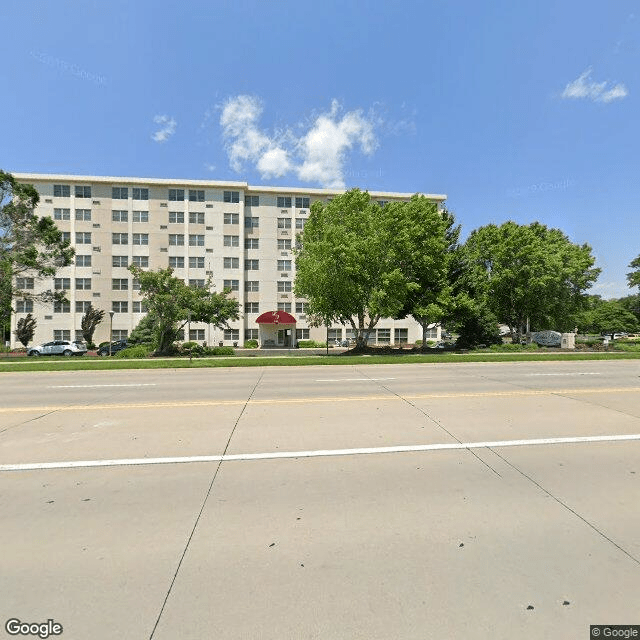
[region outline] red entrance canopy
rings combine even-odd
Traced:
[[[289,325],[289,324],[296,325],[296,320],[292,315],[284,311],[268,311],[260,315],[256,320],[256,324],[282,324]]]

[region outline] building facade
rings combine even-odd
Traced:
[[[59,269],[54,279],[17,278],[16,288],[29,291],[64,290],[69,302],[45,305],[21,299],[14,299],[11,332],[11,347],[18,346],[14,332],[17,320],[31,312],[38,322],[33,344],[59,339],[82,339],[80,321],[89,304],[108,312],[94,334],[94,343],[127,337],[146,312],[137,284],[127,266],[134,264],[146,269],[173,268],[174,274],[193,286],[205,286],[209,277],[216,292],[228,286],[241,304],[241,318],[224,331],[202,323],[191,323],[184,338],[209,344],[241,345],[245,339],[259,339],[257,317],[267,311],[282,310],[296,318],[296,339],[326,340],[327,330],[323,327],[313,328],[307,323],[305,299],[294,297],[295,262],[293,252],[296,234],[303,230],[312,203],[318,199],[326,202],[343,191],[298,188],[249,186],[246,182],[228,182],[34,174],[14,174],[18,181],[34,185],[40,196],[37,215],[51,217],[75,249],[74,265]],[[369,339],[374,344],[410,343],[422,337],[420,326],[409,317],[403,320],[382,319]],[[370,192],[372,199],[382,202],[410,199],[411,193]],[[335,325],[329,329],[329,341],[351,337],[351,327]],[[427,195],[440,206],[447,197],[443,195]],[[283,347],[287,338],[277,335],[275,342]],[[439,339],[439,329],[433,328],[430,337]]]

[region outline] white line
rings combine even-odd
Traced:
[[[46,388],[86,388],[109,387],[135,387],[152,386],[156,386],[157,383],[133,383],[129,384],[104,384],[82,385],[57,385],[49,386]]]
[[[531,376],[563,376],[586,375],[601,375],[601,372],[572,372],[568,373],[530,373],[524,375]]]
[[[39,463],[8,464],[0,465],[0,471],[15,471],[95,467],[129,466],[205,462],[238,461],[324,457],[371,454],[452,450],[525,446],[602,442],[633,441],[640,441],[640,434],[623,435],[571,437],[497,441],[396,446],[346,449],[280,452],[178,457],[98,460]]]
[[[315,381],[322,382],[334,382],[355,381],[371,381],[390,380],[397,379],[393,377],[384,377],[382,378],[352,378],[330,379],[318,379]]]

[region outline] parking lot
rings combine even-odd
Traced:
[[[274,638],[382,639],[469,638],[588,638],[590,624],[640,624],[640,366],[637,361],[537,362],[17,373],[1,374],[0,433],[0,544],[3,550],[0,608],[2,617],[35,623],[52,619],[64,626],[62,638]]]

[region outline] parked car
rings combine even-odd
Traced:
[[[111,342],[111,349],[109,343],[104,344],[100,346],[96,354],[100,356],[105,356],[112,355],[128,347],[128,343],[126,339]]]
[[[33,346],[28,348],[27,353],[28,356],[63,355],[69,357],[73,355],[82,356],[87,352],[87,347],[85,343],[81,341],[76,341],[56,340],[40,345]]]

